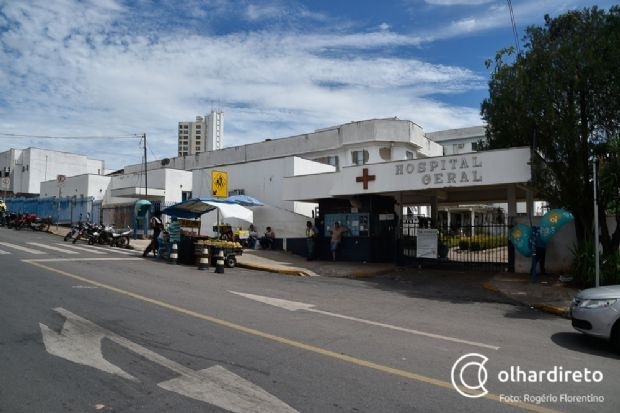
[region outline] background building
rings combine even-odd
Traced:
[[[185,156],[194,155],[200,153],[218,150],[222,148],[224,135],[223,128],[224,117],[222,111],[212,111],[207,117],[197,116],[195,122],[179,122],[178,127],[178,156]]]
[[[44,149],[32,148],[25,149],[13,149],[0,153],[0,171],[10,170],[8,177],[8,188],[2,188],[7,197],[17,196],[26,197],[38,196],[41,192],[41,181],[56,180],[59,175],[68,177],[83,174],[104,175],[104,161],[91,159],[83,155]]]

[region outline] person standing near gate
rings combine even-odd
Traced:
[[[330,231],[331,233],[330,248],[332,255],[332,260],[336,262],[336,253],[340,246],[341,245],[343,233],[347,232],[348,228],[341,226],[340,222],[336,221],[333,227]]]
[[[306,226],[306,230],[307,252],[307,260],[309,261],[314,260],[315,256],[315,245],[316,239],[318,235],[318,229],[313,225],[311,221],[307,221]]]
[[[161,211],[158,210],[154,212],[150,220],[150,225],[153,229],[153,234],[151,238],[151,241],[147,247],[144,251],[142,256],[146,257],[150,251],[153,251],[153,254],[156,258],[159,248],[159,243],[158,239],[162,229],[163,225],[161,218]]]

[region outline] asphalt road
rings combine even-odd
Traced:
[[[228,412],[414,412],[476,411],[481,412],[537,411],[614,412],[619,410],[620,361],[607,344],[574,332],[568,320],[514,304],[481,287],[485,274],[455,273],[444,277],[422,271],[361,280],[321,277],[295,277],[235,268],[222,274],[140,258],[130,251],[65,244],[60,238],[44,234],[0,228],[0,412]],[[470,390],[477,395],[489,391],[479,399],[460,395],[451,382],[463,370],[462,381],[473,387],[482,382],[484,388]],[[471,353],[478,353],[455,366],[457,359]],[[581,382],[574,381],[573,371],[581,373]],[[484,362],[482,368],[467,361]]]

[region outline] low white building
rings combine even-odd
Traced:
[[[34,148],[14,149],[0,153],[0,171],[10,170],[9,176],[10,180],[8,188],[4,188],[7,193],[7,197],[36,196],[41,193],[41,183],[50,180],[56,180],[58,175],[72,176],[84,174],[104,175],[104,161],[91,159],[87,156],[65,152]]]

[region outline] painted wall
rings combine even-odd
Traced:
[[[254,223],[260,233],[264,232],[266,226],[271,226],[278,237],[300,237],[305,235],[305,223],[311,216],[316,204],[312,203],[282,200],[282,183],[285,176],[291,176],[297,172],[310,173],[320,171],[333,171],[334,167],[310,161],[296,157],[287,157],[239,164],[215,168],[206,168],[193,171],[193,197],[210,197],[212,193],[211,182],[211,172],[215,170],[228,172],[228,191],[243,190],[245,194],[256,198],[266,205],[249,208],[254,212]],[[201,234],[213,236],[212,227],[216,224],[217,212],[210,212],[202,216]],[[247,228],[250,223],[228,218],[225,222],[237,227]]]

